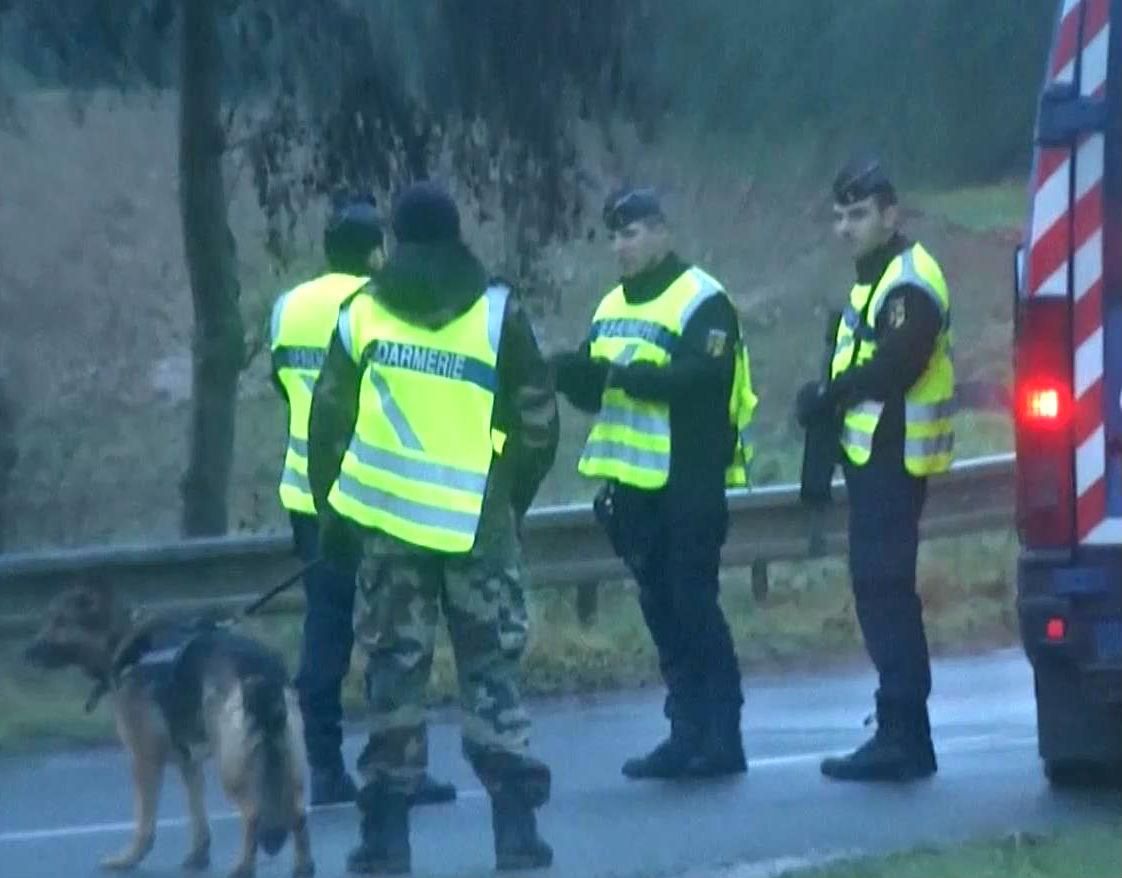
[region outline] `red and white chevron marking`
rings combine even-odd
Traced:
[[[1029,294],[1035,296],[1068,296],[1071,193],[1072,151],[1065,147],[1039,149],[1036,157],[1033,180],[1033,203],[1028,262]],[[1075,81],[1083,0],[1065,0],[1049,67],[1051,85],[1072,85]]]
[[[1076,451],[1077,536],[1081,542],[1106,541],[1106,449],[1105,445],[1103,264],[1104,260],[1104,189],[1105,136],[1099,132],[1082,138],[1075,155],[1073,302],[1075,423],[1074,440]],[[1089,98],[1101,98],[1105,95],[1110,31],[1110,0],[1085,0],[1079,80],[1080,95]]]
[[[1106,512],[1106,457],[1104,412],[1103,255],[1103,196],[1104,136],[1095,134],[1084,139],[1078,147],[1076,157],[1075,256],[1073,270],[1074,393],[1075,399],[1074,440],[1076,455],[1077,532],[1081,541],[1087,540],[1104,519]]]
[[[1103,179],[1106,141],[1101,133],[1082,136],[1074,151],[1066,147],[1040,149],[1036,160],[1029,258],[1029,295],[1071,297],[1073,303],[1075,424],[1074,433],[1078,536],[1081,542],[1104,542],[1115,539],[1106,520],[1103,300]],[[1050,68],[1052,84],[1074,85],[1078,76],[1079,94],[1088,98],[1102,98],[1106,86],[1110,24],[1110,0],[1065,0]]]

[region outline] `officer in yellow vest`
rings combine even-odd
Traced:
[[[550,796],[550,769],[528,754],[529,719],[519,697],[520,660],[527,638],[527,615],[519,577],[520,524],[555,455],[558,433],[557,409],[548,368],[539,351],[529,320],[508,285],[491,280],[461,238],[458,210],[449,196],[432,183],[419,183],[404,191],[393,213],[394,251],[370,285],[343,306],[311,409],[309,475],[316,508],[353,527],[360,544],[355,638],[368,655],[366,682],[371,713],[369,741],[358,763],[366,784],[360,792],[361,843],[347,861],[354,875],[400,874],[410,869],[409,801],[422,779],[427,759],[423,697],[432,662],[437,620],[443,611],[457,663],[464,715],[463,750],[491,798],[496,865],[503,870],[543,867],[552,861],[552,851],[537,832],[535,812]],[[338,538],[328,529],[323,537],[329,551]]]
[[[281,295],[274,305],[270,327],[274,383],[286,401],[289,418],[289,437],[279,491],[282,504],[289,514],[297,553],[306,564],[319,555],[319,529],[308,479],[308,426],[313,387],[323,363],[341,304],[367,283],[368,276],[384,262],[383,234],[375,203],[368,197],[348,197],[338,201],[323,235],[328,272]],[[306,745],[311,771],[310,796],[312,805],[354,800],[356,792],[353,780],[345,770],[341,753],[341,685],[348,671],[353,641],[354,565],[342,557],[323,561],[305,575],[306,612],[299,670],[295,680],[303,713]],[[455,787],[427,778],[418,796],[424,802],[448,801],[455,797]]]
[[[954,376],[948,287],[938,263],[924,247],[899,233],[896,190],[878,158],[866,155],[853,158],[838,175],[833,186],[835,229],[856,260],[856,279],[836,335],[830,383],[810,382],[798,394],[797,415],[803,426],[825,419],[836,421],[840,439],[840,453],[849,499],[849,563],[857,615],[867,649],[880,677],[876,696],[877,730],[872,739],[847,757],[825,759],[821,772],[834,779],[908,781],[933,775],[937,769],[926,705],[931,685],[929,656],[916,580],[918,533],[928,477],[948,470],[953,452]]]
[[[746,770],[740,727],[741,680],[729,628],[718,601],[718,571],[728,518],[726,487],[746,484],[752,448],[749,426],[756,403],[735,307],[720,283],[700,268],[682,260],[672,250],[666,220],[654,190],[628,187],[610,195],[603,214],[621,270],[621,281],[600,303],[582,349],[554,357],[558,388],[577,407],[596,416],[578,467],[582,475],[605,482],[595,505],[616,550],[638,581],[640,606],[658,652],[661,671],[668,690],[664,709],[671,723],[670,736],[646,755],[626,761],[622,773],[631,779],[719,776]]]

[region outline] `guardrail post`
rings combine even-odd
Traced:
[[[766,560],[758,559],[752,562],[751,571],[751,586],[753,597],[758,602],[764,601],[767,597],[769,589],[769,578],[768,563]]]
[[[576,607],[578,619],[581,626],[587,628],[594,624],[598,609],[599,585],[597,581],[578,584]]]

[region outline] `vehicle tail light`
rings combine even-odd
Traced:
[[[1029,548],[1051,549],[1071,547],[1074,536],[1074,460],[1071,427],[1072,400],[1069,304],[1066,298],[1040,296],[1020,301],[1014,355],[1016,381],[1017,523],[1022,542]]]

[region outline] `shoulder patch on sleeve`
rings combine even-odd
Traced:
[[[726,349],[728,338],[728,334],[725,330],[711,329],[708,333],[706,341],[706,350],[707,354],[713,357],[718,357],[722,356]]]
[[[887,315],[888,324],[891,329],[897,329],[905,324],[907,316],[907,312],[905,300],[903,296],[896,296],[889,304],[889,311]]]

